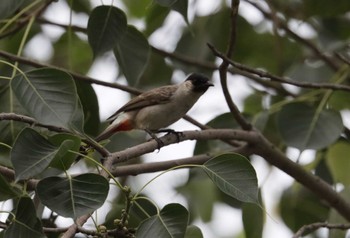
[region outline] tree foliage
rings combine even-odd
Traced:
[[[252,162],[263,159],[268,167],[280,169],[295,181],[284,190],[281,197],[277,198],[278,216],[296,237],[312,231],[315,237],[323,237],[315,231],[321,227],[333,228],[328,237],[344,236],[350,217],[348,161],[350,148],[349,112],[350,106],[349,95],[350,91],[349,18],[350,1],[285,1],[273,0],[255,1],[247,0],[217,1],[205,14],[197,9],[207,1],[173,0],[115,1],[111,3],[80,0],[3,0],[0,9],[0,109],[0,237],[69,237],[75,237],[78,233],[96,237],[206,237],[196,220],[211,221],[215,204],[221,203],[242,211],[243,232],[236,237],[258,238],[264,235],[265,219],[264,194],[270,189],[259,182]],[[146,89],[170,83],[172,76],[186,75],[192,72],[203,72],[221,85],[228,111],[217,116],[205,125],[188,116],[184,118],[203,130],[197,131],[185,131],[177,135],[170,134],[160,137],[165,146],[187,140],[196,140],[193,156],[169,161],[141,162],[140,157],[158,148],[154,140],[148,141],[138,134],[119,134],[112,137],[107,145],[92,140],[105,125],[100,120],[97,96],[92,85],[100,85],[136,95]],[[187,169],[190,173],[184,185],[176,187],[176,191],[186,200],[187,204],[168,202],[163,208],[143,190],[155,179],[145,182],[142,188],[133,187],[132,176],[153,172],[171,173],[177,169]],[[88,73],[95,63],[104,60],[112,61],[118,74],[114,83],[103,82],[103,77],[91,78]],[[243,78],[251,93],[242,99],[242,110],[238,110],[237,103],[229,94],[240,88],[228,88],[238,76]],[[42,51],[41,45],[32,43],[41,36],[45,38],[51,50],[40,61],[32,58]],[[67,227],[57,222],[57,216],[74,219]],[[54,9],[67,14],[67,19],[49,15]],[[159,39],[159,32],[172,30],[177,33],[165,35],[167,39]],[[298,159],[291,159],[290,148],[299,150]],[[307,165],[301,161],[306,150],[310,151]],[[99,212],[103,204],[111,205],[102,216]],[[83,225],[88,221],[93,221],[94,227]],[[161,47],[161,40],[170,43],[165,47]],[[61,32],[55,38],[52,29]],[[125,79],[127,84],[120,83],[120,79]],[[154,177],[162,179],[162,173]],[[273,211],[266,210],[274,218]]]

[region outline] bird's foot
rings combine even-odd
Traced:
[[[157,143],[157,148],[159,152],[160,150],[160,148],[164,146],[163,140],[162,142],[153,132],[149,130],[145,130]]]
[[[174,134],[176,136],[178,144],[180,141],[180,136],[183,136],[183,132],[172,130],[174,129],[161,129],[156,132],[158,133],[167,133],[167,135],[170,134]]]

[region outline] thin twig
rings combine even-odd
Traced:
[[[228,89],[227,80],[227,72],[229,64],[225,61],[223,61],[220,66],[219,68],[220,80],[222,88],[223,93],[227,104],[230,110],[230,111],[237,122],[244,130],[251,130],[252,128],[251,124],[247,121],[246,120],[240,112],[238,108],[233,101],[229,91]],[[230,37],[227,48],[226,55],[229,58],[233,56],[236,39],[236,31],[237,21],[238,9],[240,1],[238,0],[232,0],[231,3],[231,20]]]
[[[320,228],[337,229],[342,230],[346,230],[350,229],[350,224],[330,224],[326,222],[317,222],[319,223],[314,223],[302,226],[293,236],[292,238],[297,238],[302,237],[304,233],[308,232],[312,232]]]
[[[305,39],[290,29],[286,23],[276,15],[276,17],[272,14],[268,12],[255,1],[248,0],[244,0],[256,8],[263,14],[265,18],[269,19],[275,24],[277,24],[277,27],[284,30],[287,34],[295,40],[301,43],[307,47],[312,51],[313,51],[315,55],[326,63],[329,67],[335,71],[338,71],[339,67],[332,59],[332,58],[323,53],[314,43],[309,40]]]
[[[194,58],[187,56],[174,52],[169,52],[158,48],[151,45],[151,49],[156,53],[164,57],[168,57],[183,63],[195,66],[201,68],[211,70],[216,70],[220,68],[214,63],[201,61]],[[254,75],[247,72],[236,69],[229,68],[228,71],[233,74],[239,74],[246,77],[259,84],[265,87],[273,89],[280,93],[284,95],[290,96],[294,96],[293,94],[285,89],[279,85],[277,85],[268,81],[262,80],[258,77]],[[52,25],[66,29],[70,28],[71,29],[77,32],[86,33],[88,29],[74,25],[68,25],[56,23],[45,19],[40,18],[35,20],[39,22]],[[104,85],[107,86],[109,85]]]
[[[72,134],[72,132],[66,128],[43,124],[38,122],[34,118],[23,115],[21,115],[13,113],[0,113],[0,121],[5,120],[9,120],[23,122],[32,126],[34,126],[48,129],[48,130],[61,133],[65,133]],[[87,138],[84,138],[83,141],[92,147],[102,155],[102,156],[106,157],[110,154],[109,153],[106,149],[93,141]]]
[[[209,48],[213,51],[215,55],[219,57],[234,67],[244,71],[251,72],[249,73],[255,74],[263,78],[269,79],[272,81],[274,81],[288,84],[305,88],[324,89],[328,89],[346,91],[350,91],[350,86],[344,85],[335,84],[327,83],[311,83],[299,82],[282,77],[277,76],[265,71],[257,69],[252,68],[247,66],[233,61],[222,53],[218,51],[215,47],[209,44],[208,43]]]

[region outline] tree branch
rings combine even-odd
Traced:
[[[302,237],[304,233],[314,231],[320,228],[337,229],[342,230],[346,230],[350,229],[350,224],[330,224],[326,222],[320,222],[318,223],[314,223],[302,226],[293,236],[292,238],[297,238]]]
[[[272,21],[278,28],[282,29],[291,37],[295,40],[301,43],[311,50],[316,56],[325,62],[328,66],[335,71],[338,71],[339,67],[332,59],[332,58],[323,53],[317,46],[310,41],[300,36],[296,33],[291,30],[285,22],[278,17],[274,17],[274,15],[266,11],[258,4],[257,3],[250,0],[244,0],[253,6],[261,12],[264,16],[266,18]]]
[[[202,154],[186,158],[173,160],[158,162],[152,162],[148,163],[136,164],[120,166],[114,166],[112,170],[110,171],[113,175],[117,177],[133,175],[134,176],[141,174],[148,173],[164,171],[181,165],[194,164],[201,165],[211,159],[215,155],[206,154]],[[251,155],[250,151],[249,146],[246,145],[235,149],[230,152],[241,154],[247,156]]]
[[[252,68],[248,66],[233,61],[222,53],[218,51],[215,47],[209,44],[209,48],[212,50],[215,55],[234,67],[244,71],[246,71],[264,78],[271,79],[269,80],[288,84],[305,88],[324,89],[338,90],[345,91],[350,91],[350,86],[327,83],[311,83],[299,82],[287,79],[287,78],[276,76],[272,74],[262,70]]]
[[[72,132],[68,129],[51,125],[48,125],[37,122],[35,119],[24,115],[21,115],[13,113],[0,113],[0,121],[5,120],[19,121],[20,122],[26,123],[32,126],[35,126],[48,129],[49,131],[53,131],[55,132],[72,134]],[[84,142],[92,147],[102,155],[106,157],[107,157],[109,153],[105,148],[101,146],[97,143],[93,141],[88,138],[82,138],[83,142]]]
[[[262,157],[268,162],[288,174],[300,183],[323,199],[328,202],[329,205],[335,209],[344,217],[350,221],[350,204],[345,200],[328,184],[318,177],[306,171],[299,165],[288,158],[261,134],[254,130],[248,131],[228,129],[209,129],[211,130],[197,131],[185,131],[179,138],[175,135],[171,134],[159,138],[165,146],[179,141],[190,140],[210,140],[217,139],[238,140],[247,142],[246,148],[245,148],[248,153],[260,155]],[[107,170],[112,171],[115,164],[122,162],[155,150],[158,148],[158,143],[153,140],[149,141],[121,151],[110,154],[109,155],[104,162],[104,165]],[[76,224],[71,226],[67,233],[74,235],[77,230],[77,225],[82,226],[90,216],[90,213],[78,219]],[[102,171],[101,175],[102,175],[108,178],[107,172]],[[72,236],[63,236],[67,238]]]
[[[222,88],[223,93],[227,104],[234,118],[241,127],[245,130],[251,130],[252,128],[251,124],[245,120],[245,119],[240,112],[238,108],[233,101],[227,86],[227,74],[228,66],[229,64],[225,61],[223,61],[219,67],[220,80]],[[231,58],[233,54],[234,50],[234,46],[236,41],[236,31],[237,21],[238,9],[240,1],[241,0],[232,0],[231,3],[231,20],[230,37],[227,48],[226,55],[229,58]]]
[[[201,140],[224,139],[232,139],[244,141],[248,143],[249,153],[259,155],[271,164],[288,174],[301,184],[313,192],[319,197],[324,200],[340,214],[345,218],[350,221],[350,203],[347,201],[328,184],[318,177],[306,171],[298,164],[292,161],[287,157],[262,135],[258,132],[253,130],[249,131],[226,129],[214,129],[216,130],[194,131],[185,131],[181,137],[180,135],[180,141],[187,140]],[[119,152],[112,153],[108,159],[110,166],[156,150],[159,147],[156,141],[152,140]],[[177,142],[177,136],[170,134],[159,138],[165,145]]]

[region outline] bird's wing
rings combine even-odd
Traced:
[[[126,112],[135,110],[154,105],[160,104],[164,104],[169,102],[171,97],[175,92],[177,88],[177,86],[165,86],[157,88],[156,88],[152,90],[148,91],[137,96],[132,99],[113,114],[106,120],[110,121],[114,120],[117,115],[122,112]]]

